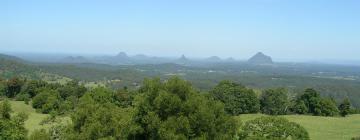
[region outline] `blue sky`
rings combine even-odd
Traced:
[[[233,1],[227,0],[149,0],[145,1],[135,0],[61,0],[57,1],[47,0],[0,0],[0,52],[62,53],[89,54],[114,54],[123,51],[133,54],[141,53],[149,55],[164,56],[179,56],[183,54],[192,57],[203,57],[215,55],[222,57],[246,58],[260,51],[279,59],[298,60],[323,60],[327,59],[348,60],[360,60],[360,1],[356,0],[240,0]]]

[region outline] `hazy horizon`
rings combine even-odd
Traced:
[[[233,57],[237,59],[246,59],[258,52],[262,52],[279,61],[319,61],[319,62],[336,60],[341,61],[360,61],[360,54],[360,11],[358,7],[360,1],[351,0],[347,1],[324,0],[314,1],[307,0],[301,1],[263,0],[223,1],[163,1],[159,0],[149,1],[75,1],[66,0],[62,1],[47,1],[43,0],[27,1],[6,1],[0,1],[0,16],[4,22],[0,22],[0,52],[5,53],[71,54],[86,55],[115,55],[122,51],[132,55],[141,54],[164,57],[179,57],[183,54],[189,57],[202,58],[213,56],[224,58]]]

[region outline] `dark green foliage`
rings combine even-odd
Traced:
[[[246,123],[240,136],[241,138],[239,139],[252,140],[290,140],[288,139],[295,140],[310,140],[309,135],[307,131],[301,126],[293,122],[289,122],[287,119],[280,117],[262,117],[246,122]]]
[[[347,98],[345,98],[341,104],[339,106],[340,115],[344,117],[351,113],[351,104],[349,99]]]
[[[256,113],[259,112],[260,104],[259,106],[259,101],[256,95],[252,89],[249,89],[241,85],[228,81],[221,81],[211,92],[212,96],[217,100],[218,100],[224,103],[225,107],[225,110],[228,114],[235,115],[252,113]]]
[[[23,81],[16,77],[14,78],[13,78],[9,80],[6,82],[5,91],[5,96],[10,97],[8,98],[12,98],[14,97],[19,93],[20,93],[23,83]]]
[[[28,94],[17,94],[15,98],[15,100],[20,101],[27,101],[25,100],[29,101],[30,99],[30,95]]]
[[[115,103],[117,105],[121,107],[130,107],[132,104],[134,96],[134,93],[129,92],[126,88],[118,90],[117,90],[114,95]]]
[[[283,115],[287,113],[288,105],[289,104],[288,99],[287,91],[286,90],[282,88],[277,88],[279,89],[271,89],[265,90],[261,97],[260,101],[261,107],[261,111],[266,114],[273,115]]]
[[[5,93],[6,81],[4,81],[0,76],[0,96],[5,96]]]
[[[136,131],[138,127],[134,125],[131,120],[133,109],[129,108],[125,109],[124,108],[120,108],[113,104],[108,102],[102,102],[108,100],[99,100],[99,98],[104,96],[94,96],[98,93],[101,94],[102,90],[95,90],[90,93],[86,93],[80,100],[79,104],[74,113],[71,117],[73,124],[66,134],[66,139],[87,140],[96,140],[102,138],[109,138],[111,137],[115,139],[127,139],[128,136]]]
[[[313,115],[320,116],[333,116],[338,115],[339,111],[336,105],[336,102],[331,98],[321,98],[319,93],[316,90],[312,89],[306,89],[304,94],[299,97],[296,102],[296,103],[300,103],[299,106],[295,106],[295,108],[293,108],[295,111],[295,113],[299,113],[299,114],[303,113],[302,109],[300,110],[302,111],[297,110],[296,112],[296,107],[301,107],[301,108],[305,109],[306,108],[302,107],[301,102],[304,102],[305,105],[308,109],[308,113],[312,113]]]
[[[28,94],[30,97],[31,98],[37,95],[38,91],[36,91],[40,88],[44,87],[48,85],[47,83],[41,80],[30,80],[26,82],[22,88],[22,89],[21,93],[24,94]]]
[[[27,115],[23,113],[20,113],[12,117],[10,115],[11,107],[9,103],[5,99],[0,105],[1,116],[0,121],[0,139],[3,140],[22,140],[26,139],[27,135],[27,131],[24,127],[24,123],[27,118]]]
[[[68,112],[69,111],[73,110],[75,105],[70,101],[68,100],[64,100],[66,101],[61,102],[57,111],[57,113],[62,114],[64,114]]]
[[[10,117],[10,113],[12,112],[11,106],[8,100],[7,99],[3,101],[0,103],[0,119],[10,119],[11,115]]]
[[[360,137],[355,137],[350,140],[360,140]]]
[[[299,102],[303,101],[308,110],[308,114],[309,113],[316,115],[320,115],[321,114],[320,103],[322,99],[321,100],[320,94],[315,90],[310,88],[305,90],[304,94],[301,95],[296,102]]]
[[[226,115],[222,104],[218,102],[209,100],[202,95],[201,95],[191,87],[191,84],[176,77],[168,80],[167,82],[163,83],[158,79],[149,80],[145,80],[143,86],[140,90],[140,94],[136,99],[135,106],[136,112],[133,118],[137,125],[141,126],[141,131],[132,137],[139,139],[147,138],[145,139],[232,139],[235,137],[238,127],[237,122],[231,117]]]
[[[296,100],[298,101],[294,101],[294,102],[291,108],[290,107],[291,112],[298,114],[306,114],[308,113],[308,109],[303,100]]]
[[[317,107],[319,114],[317,115],[324,116],[334,116],[338,115],[339,111],[336,105],[333,100],[326,98],[322,99],[321,100],[319,106]]]
[[[312,114],[318,115],[320,114],[320,110],[318,110],[319,104],[321,100],[320,94],[315,90],[310,88],[308,89],[306,89],[304,94],[300,96],[300,100],[304,101],[304,102],[308,109],[309,113],[314,113]]]
[[[44,88],[40,93],[33,98],[32,105],[34,108],[38,109],[43,113],[50,113],[51,111],[55,111],[59,108],[61,101],[59,95],[59,94],[56,90],[48,89]]]
[[[61,98],[65,99],[69,97],[70,96],[74,96],[78,98],[84,95],[87,90],[83,85],[79,85],[79,82],[75,80],[73,80],[67,83],[66,84],[66,85],[59,88],[59,91]]]

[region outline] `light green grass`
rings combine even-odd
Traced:
[[[323,117],[315,116],[295,115],[285,115],[280,117],[286,117],[289,121],[295,122],[299,124],[305,128],[309,133],[312,140],[349,140],[353,137],[360,136],[360,115],[351,115],[347,117],[344,118],[340,117]],[[266,115],[258,114],[248,114],[246,115],[241,115],[236,119],[242,120],[240,121],[245,122],[256,118],[261,116],[265,116]]]
[[[54,83],[65,84],[72,80],[73,79],[71,79],[67,77],[61,76],[54,74],[46,73],[42,72],[38,75],[40,75],[41,79],[49,83]]]
[[[90,88],[105,87],[106,86],[104,82],[102,82],[98,81],[100,82],[86,82],[84,85],[85,87]]]
[[[28,114],[28,118],[25,122],[25,127],[29,132],[30,135],[34,130],[45,129],[50,128],[52,124],[47,124],[41,125],[40,122],[41,122],[50,115],[46,114],[37,113],[35,109],[30,106],[32,105],[27,105],[22,101],[10,101],[11,107],[13,111],[13,115],[17,113],[23,112],[27,114]],[[71,120],[70,119],[69,117],[61,117],[63,118],[59,118],[62,123],[67,123]]]

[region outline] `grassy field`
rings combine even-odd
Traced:
[[[28,119],[25,123],[25,127],[29,132],[30,135],[34,130],[41,129],[45,129],[51,127],[51,124],[46,124],[42,125],[39,123],[49,116],[50,115],[38,113],[37,114],[36,110],[31,107],[31,105],[27,105],[22,101],[10,101],[13,112],[13,114],[19,113],[20,112],[24,112],[28,114]],[[64,118],[59,118],[62,122],[66,123],[66,122],[70,121],[70,118],[66,117],[62,117]]]
[[[314,116],[294,115],[284,115],[286,116],[282,116],[293,122],[295,122],[299,124],[305,128],[309,132],[311,140],[349,140],[353,137],[360,136],[360,115],[352,115],[345,118],[339,117],[324,117]],[[249,114],[247,115],[241,115],[237,118],[244,122],[251,120],[264,115],[260,114]]]

